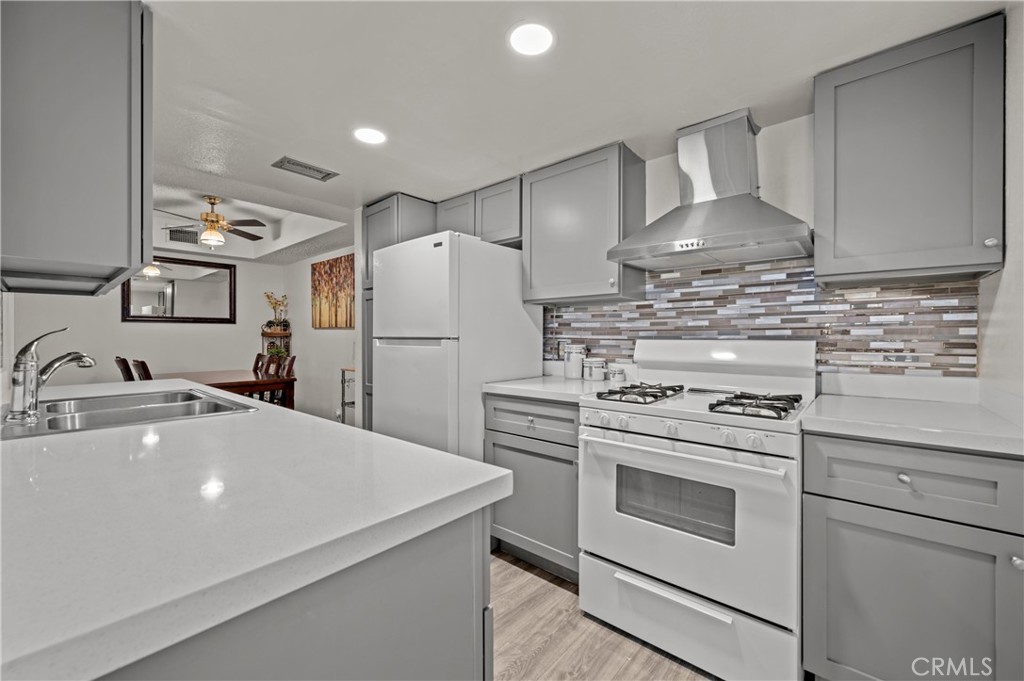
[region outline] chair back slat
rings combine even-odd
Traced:
[[[125,382],[134,382],[135,379],[132,373],[132,370],[129,362],[126,358],[119,356],[115,356],[115,362],[121,374],[122,378]]]
[[[133,359],[131,362],[140,381],[149,380],[153,380],[153,376],[145,360]]]
[[[266,362],[268,358],[268,355],[261,353],[257,353],[254,360],[252,371],[256,373],[263,373]]]

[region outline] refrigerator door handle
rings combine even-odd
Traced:
[[[451,338],[374,338],[374,344],[383,347],[429,347],[440,348],[446,342],[455,342],[459,339]]]

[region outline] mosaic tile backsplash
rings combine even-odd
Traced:
[[[784,338],[817,340],[817,371],[973,377],[977,375],[978,282],[906,283],[870,287],[822,290],[815,287],[812,258],[747,265],[719,266],[647,274],[646,300],[613,305],[563,306],[545,308],[544,358],[556,359],[560,339],[586,344],[588,354],[614,360],[631,359],[637,338]]]

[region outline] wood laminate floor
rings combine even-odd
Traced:
[[[542,680],[703,681],[713,678],[619,630],[586,616],[579,610],[577,586],[505,553],[497,552],[491,558],[491,600],[494,610],[494,681]]]

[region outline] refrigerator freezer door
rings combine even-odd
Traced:
[[[458,394],[458,342],[445,339],[375,339],[373,353],[374,373],[374,417],[373,428],[375,432],[457,454],[459,425]]]
[[[443,232],[394,245],[376,252],[374,259],[375,306],[373,324],[373,338],[453,338],[459,336],[458,260],[457,253],[459,239],[451,232]]]

